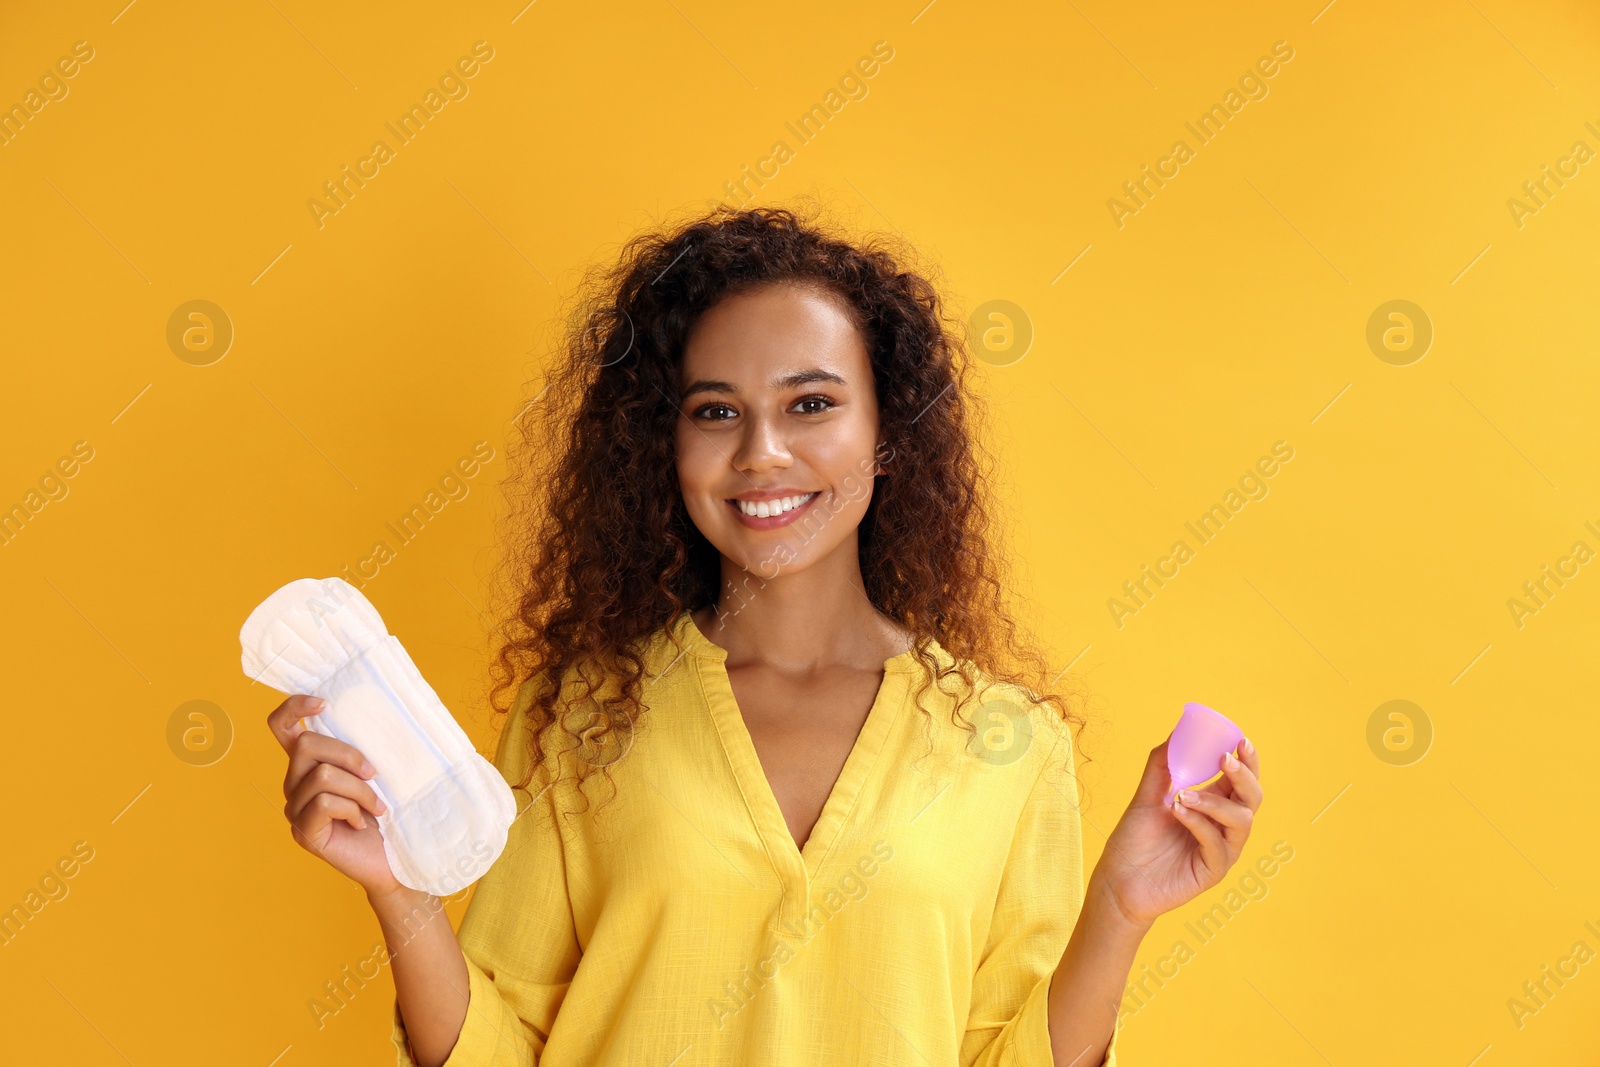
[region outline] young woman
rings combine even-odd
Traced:
[[[476,887],[457,936],[437,899],[403,887],[388,870],[374,816],[381,812],[362,753],[303,728],[315,702],[292,695],[268,719],[290,757],[284,788],[295,838],[363,886],[383,932],[398,994],[392,1033],[400,1064],[570,1067],[725,1064],[1113,1065],[1116,1013],[1137,947],[1155,919],[1217,883],[1239,856],[1263,796],[1250,742],[1224,759],[1219,781],[1166,807],[1166,743],[1152,749],[1135,795],[1084,883],[1072,727],[1083,722],[1049,687],[1044,663],[1008,615],[986,491],[988,459],[971,434],[978,401],[967,389],[963,329],[944,319],[936,289],[878,245],[854,243],[784,209],[719,210],[670,232],[639,237],[586,288],[545,394],[523,414],[511,525],[514,601],[495,668],[494,705],[515,691],[495,758],[523,807],[503,854]]]

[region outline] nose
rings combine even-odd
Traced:
[[[759,473],[769,469],[787,467],[793,461],[779,420],[761,415],[752,415],[747,421],[737,447],[731,458],[736,468],[746,473]]]

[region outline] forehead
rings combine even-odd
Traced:
[[[867,347],[842,297],[809,284],[777,283],[742,292],[721,300],[699,318],[686,341],[680,376],[683,381],[710,376],[732,381],[765,382],[777,372],[805,365],[829,368],[850,380],[871,374]]]

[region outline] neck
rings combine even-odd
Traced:
[[[911,636],[874,608],[865,595],[856,538],[850,537],[833,552],[797,573],[780,573],[766,580],[723,556],[720,594],[716,606],[696,613],[695,620],[707,637],[727,650],[729,667],[756,662],[798,672],[825,666],[842,665],[876,668],[911,645]]]

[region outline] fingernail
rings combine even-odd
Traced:
[[[376,773],[375,767],[368,761],[364,761],[362,765],[361,772],[364,777],[373,777]]]
[[[366,829],[366,821],[364,816],[358,816],[359,828],[362,829]]]
[[[1243,742],[1243,747],[1246,754],[1252,754],[1255,750],[1253,745],[1249,739],[1245,738]]]
[[[1240,761],[1231,753],[1224,753],[1224,760],[1225,766],[1229,769],[1237,769],[1240,765]]]
[[[1186,805],[1195,803],[1197,799],[1197,795],[1196,791],[1189,789],[1179,791],[1179,795]]]
[[[381,814],[387,811],[387,806],[380,798],[376,798],[376,807],[377,813]]]
[[[327,699],[318,697],[320,698],[315,698],[308,702],[310,707],[316,710],[324,710],[327,706]]]

